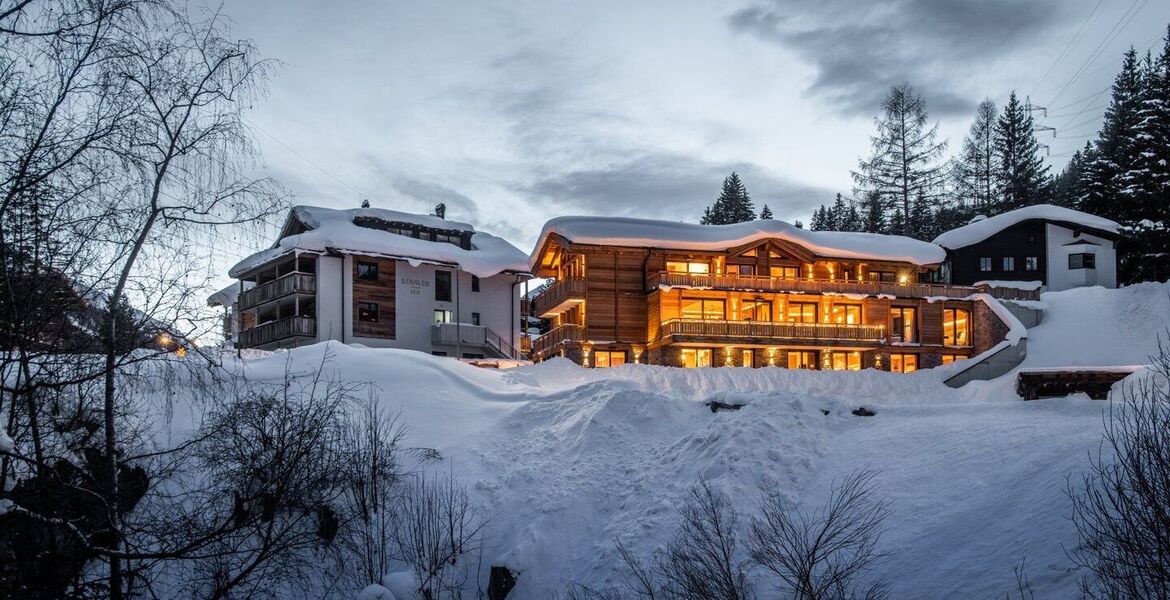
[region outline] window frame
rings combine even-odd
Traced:
[[[918,343],[919,337],[918,319],[919,311],[917,307],[903,306],[892,306],[890,309],[890,324],[891,340],[901,343]],[[910,339],[906,339],[906,320],[905,316],[907,311],[911,313],[913,318],[909,320],[911,332]],[[899,335],[894,335],[894,332],[899,329],[895,324],[895,313],[898,314],[903,322]]]
[[[1015,256],[1003,256],[1002,259],[1002,271],[1007,272],[1011,272],[1015,271]]]
[[[593,353],[592,368],[612,368],[626,364],[626,352],[622,350],[595,350]]]
[[[360,281],[373,281],[375,282],[379,280],[380,272],[379,263],[375,261],[362,261],[355,261],[355,278]],[[363,274],[363,268],[367,269],[372,267],[373,271],[373,276],[371,277]]]
[[[1095,269],[1095,253],[1087,252],[1083,252],[1079,253],[1073,253],[1068,255],[1068,266],[1069,270]],[[1074,260],[1074,258],[1079,260]]]
[[[982,256],[978,258],[978,262],[977,267],[979,272],[991,272],[993,266],[992,257],[988,256]]]
[[[1025,259],[1025,271],[1035,272],[1039,270],[1039,256],[1026,256]]]
[[[480,292],[480,278],[475,275],[471,275],[471,291],[476,293]]]
[[[786,303],[784,315],[785,322],[808,324],[814,324],[818,323],[819,316],[819,303],[815,302],[798,302],[790,301]],[[800,307],[800,320],[792,319],[791,317],[793,313],[792,309],[795,305]],[[812,318],[808,321],[804,308],[812,306]]]
[[[357,304],[356,316],[358,322],[371,323],[378,323],[380,320],[380,307],[378,302],[360,301]],[[363,313],[367,317],[363,319]],[[372,318],[368,317],[372,314]]]
[[[722,321],[727,319],[727,303],[726,299],[718,298],[684,297],[680,299],[679,310],[680,318],[693,320],[716,321]],[[685,304],[689,302],[698,302],[700,307],[699,317],[687,316],[685,310]],[[712,318],[708,316],[707,304],[713,304],[718,303],[721,307],[720,318]]]
[[[435,301],[444,302],[452,302],[452,271],[435,269],[434,273],[435,291]],[[444,290],[446,297],[443,297]]]
[[[433,316],[434,314],[433,324],[443,324],[452,323],[454,318],[453,311],[449,309],[434,308]]]
[[[971,346],[971,336],[972,332],[971,311],[967,309],[958,307],[944,307],[941,321],[943,346],[964,347]],[[963,332],[966,343],[959,343],[959,333],[958,326],[960,313],[963,313],[966,325]],[[950,336],[951,342],[948,344],[948,313],[950,316]]]
[[[918,355],[913,353],[891,353],[889,361],[890,371],[900,373],[912,373],[920,369],[919,364]],[[895,359],[897,359],[898,369],[895,371]],[[908,362],[913,363],[911,366]]]

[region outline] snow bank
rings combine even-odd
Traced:
[[[487,277],[505,271],[524,273],[528,271],[528,260],[525,254],[507,241],[484,232],[478,232],[470,225],[427,215],[418,215],[385,209],[363,208],[342,210],[308,206],[297,206],[290,211],[289,220],[295,219],[304,224],[308,231],[278,239],[272,247],[245,258],[229,270],[229,276],[236,277],[255,267],[296,250],[321,253],[332,250],[353,254],[388,257],[420,263],[424,262],[456,266],[479,277]],[[454,244],[424,240],[355,225],[353,220],[360,217],[374,218],[389,222],[404,222],[440,229],[474,232],[471,239],[472,249],[466,250]]]
[[[0,428],[0,452],[5,452],[9,453],[13,452],[15,447],[13,441],[6,431]]]
[[[779,220],[759,220],[727,225],[702,225],[649,219],[568,216],[551,219],[544,227],[531,258],[531,264],[537,265],[538,254],[550,234],[558,234],[575,243],[686,250],[719,251],[768,238],[782,239],[799,244],[817,255],[832,258],[888,260],[923,265],[941,263],[945,258],[945,250],[933,244],[906,237],[870,233],[809,231]]]
[[[1048,204],[1041,204],[1018,209],[987,218],[975,220],[968,224],[946,232],[937,237],[933,243],[948,249],[962,248],[982,241],[1003,230],[1024,221],[1033,220],[1040,220],[1070,223],[1074,225],[1116,234],[1121,225],[1111,220],[1075,210]]]

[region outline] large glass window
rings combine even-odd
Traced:
[[[831,364],[833,370],[861,370],[861,353],[858,351],[835,351],[831,353]]]
[[[1068,262],[1069,265],[1069,269],[1095,269],[1095,255],[1091,253],[1079,253],[1075,254],[1070,254]]]
[[[964,309],[952,308],[945,308],[943,311],[943,341],[944,345],[956,346],[966,346],[971,344],[970,331],[970,312]]]
[[[603,368],[614,367],[625,364],[625,351],[606,351],[600,350],[594,352],[594,366],[597,368]]]
[[[891,331],[892,341],[909,343],[917,341],[917,334],[916,309],[911,307],[891,307]]]
[[[891,372],[908,373],[918,370],[918,358],[916,354],[890,354],[890,368]]]
[[[688,261],[667,261],[666,265],[668,272],[677,273],[706,274],[710,274],[710,266],[709,262]]]
[[[805,369],[814,370],[818,368],[818,359],[816,351],[790,351],[787,352],[787,366],[791,369]]]
[[[853,304],[832,304],[830,318],[833,323],[844,324],[861,324],[861,305]]]
[[[740,302],[740,319],[747,321],[772,321],[771,310],[771,303],[767,301],[748,300]]]
[[[682,318],[687,319],[721,320],[725,319],[725,302],[721,299],[682,298],[681,309]]]
[[[881,271],[871,270],[867,272],[867,276],[871,281],[892,282],[897,282],[897,273],[892,271]]]
[[[451,272],[438,270],[435,273],[435,301],[441,301],[448,302],[452,300]]]
[[[683,366],[689,368],[708,367],[712,366],[712,350],[704,348],[685,348],[680,351]]]
[[[800,277],[800,267],[772,266],[769,271],[771,277],[775,278],[790,279],[795,279]]]
[[[791,322],[812,323],[817,323],[817,303],[789,302],[787,308],[786,320]]]
[[[729,274],[749,277],[755,275],[755,269],[754,265],[740,265],[732,264],[727,266]]]

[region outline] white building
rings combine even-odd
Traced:
[[[1036,205],[1018,209],[987,218],[979,218],[966,225],[944,233],[933,241],[947,250],[947,263],[943,266],[949,282],[962,285],[997,284],[1004,282],[1040,287],[1052,291],[1088,286],[1117,287],[1117,263],[1115,243],[1119,238],[1119,223],[1098,216],[1054,205]]]
[[[440,355],[470,358],[519,358],[521,316],[519,284],[529,279],[526,254],[502,239],[460,223],[433,216],[370,208],[343,210],[298,205],[291,210],[274,245],[243,260],[228,272],[240,282],[235,303],[239,348],[276,349],[332,340],[369,346],[412,349]]]

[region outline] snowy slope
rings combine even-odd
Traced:
[[[617,560],[613,547],[618,536],[636,553],[647,557],[674,532],[676,508],[699,476],[735,499],[743,513],[751,513],[761,484],[774,481],[798,504],[818,506],[832,481],[862,467],[877,469],[880,492],[895,505],[882,546],[889,554],[880,570],[897,598],[990,597],[1006,592],[1013,581],[1012,568],[1024,556],[1038,598],[1075,596],[1076,576],[1063,549],[1075,543],[1064,493],[1065,477],[1080,472],[1100,436],[1103,403],[1080,397],[1023,403],[1013,394],[1011,376],[954,390],[941,384],[941,373],[828,372],[734,369],[687,370],[631,365],[609,370],[585,370],[561,359],[509,370],[481,370],[457,362],[408,351],[352,348],[331,342],[235,364],[253,381],[282,381],[286,368],[308,373],[326,359],[326,370],[348,381],[370,381],[380,389],[382,402],[400,410],[412,433],[408,445],[434,447],[491,518],[483,567],[503,563],[520,573],[514,600],[544,600],[574,579],[598,586],[614,580]],[[1049,310],[1042,325],[1030,330],[1027,366],[1137,363],[1152,351],[1170,305],[1170,287],[1162,283],[1115,290],[1085,289],[1044,295]],[[741,411],[712,413],[702,404],[709,399],[746,402]],[[861,404],[876,410],[875,418],[858,418],[848,412]]]

